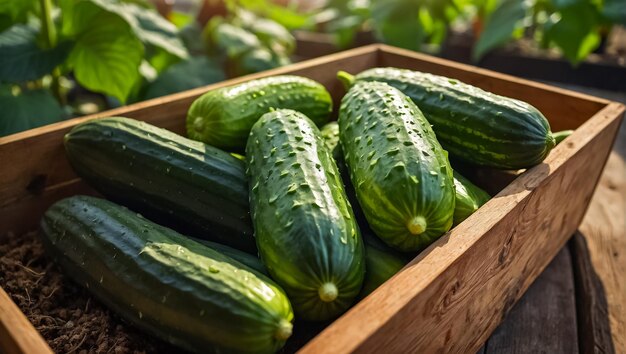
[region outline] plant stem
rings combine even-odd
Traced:
[[[55,25],[53,21],[52,14],[53,5],[51,0],[40,0],[42,32],[47,49],[51,49],[56,47],[58,39]],[[66,98],[62,91],[59,79],[61,75],[59,68],[54,68],[52,74],[51,91],[57,100],[64,106],[67,102]]]

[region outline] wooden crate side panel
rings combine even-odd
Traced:
[[[9,217],[9,210],[28,210],[28,203],[36,202],[37,198],[49,199],[45,195],[50,189],[54,189],[77,178],[66,159],[62,141],[65,134],[75,125],[90,119],[108,116],[124,116],[142,120],[179,133],[183,132],[186,113],[191,102],[200,95],[208,90],[241,82],[251,79],[281,74],[291,74],[309,77],[324,84],[338,102],[343,91],[340,82],[334,77],[337,70],[348,67],[358,71],[376,65],[377,57],[377,47],[371,46],[329,56],[229,81],[121,108],[36,129],[0,139],[0,161],[3,167],[0,177],[0,233],[11,231],[19,232],[26,231],[21,227],[17,227],[14,222],[24,223]]]
[[[0,288],[0,353],[11,354],[28,354],[32,353],[43,354],[54,354],[45,341],[2,288]]]
[[[576,229],[585,211],[609,151],[623,112],[622,106],[613,103],[580,128],[570,141],[557,147],[544,163],[526,172],[477,212],[430,247],[400,272],[314,339],[303,349],[302,353],[321,353],[332,343],[333,352],[434,352],[476,352],[508,311],[545,267]]]
[[[578,128],[589,118],[608,104],[607,100],[558,88],[496,72],[439,58],[434,58],[418,53],[391,47],[382,46],[380,65],[399,67],[428,72],[453,78],[498,94],[523,100],[532,104],[542,112],[549,120],[553,131]]]

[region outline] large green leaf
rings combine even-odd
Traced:
[[[81,85],[93,91],[105,93],[113,96],[124,102],[131,91],[135,82],[139,77],[138,69],[143,56],[143,45],[134,34],[127,23],[116,14],[103,11],[89,2],[80,2],[74,9],[73,30],[77,31],[76,43],[70,55],[69,62],[74,71],[75,77]]]
[[[203,56],[192,57],[171,66],[165,71],[153,82],[148,87],[145,94],[145,99],[154,98],[206,85],[224,80],[225,76],[219,65]]]
[[[41,49],[35,41],[39,31],[38,27],[27,25],[16,25],[0,34],[0,81],[17,83],[25,81],[36,80],[47,74],[51,73],[53,69],[62,63],[66,58],[72,46],[70,42],[63,42],[53,49],[47,50]]]
[[[379,39],[388,44],[413,50],[419,50],[424,39],[425,35],[419,19],[419,11],[420,7],[412,0],[372,0],[372,16],[375,32]]]
[[[48,90],[37,90],[24,92],[16,95],[6,92],[0,92],[0,108],[0,136],[2,136],[57,122],[66,118],[64,111]]]
[[[613,23],[617,23],[622,25],[626,25],[626,0],[604,0],[603,15]]]
[[[316,12],[307,13],[303,13],[293,6],[284,6],[276,4],[270,0],[238,0],[237,3],[244,8],[254,12],[279,23],[283,26],[290,30],[301,28],[309,28],[313,23],[312,19]]]
[[[600,42],[600,36],[598,32],[598,26],[600,18],[597,8],[590,3],[586,3],[568,7],[560,11],[560,19],[556,16],[551,16],[551,19],[557,18],[557,20],[546,23],[545,30],[546,40],[559,48],[567,59],[575,65],[588,56],[588,54],[597,48]]]
[[[284,27],[275,21],[267,19],[258,18],[249,28],[250,31],[257,36],[260,41],[267,47],[271,48],[275,51],[280,51],[287,55],[292,53],[295,48],[295,39],[291,33]]]
[[[33,9],[37,3],[36,0],[0,0],[0,14],[4,14],[8,17],[13,21],[20,22],[26,19],[27,13]]]
[[[225,52],[229,58],[235,58],[242,55],[244,53],[261,46],[261,43],[257,37],[252,33],[244,29],[222,21],[218,17],[209,22],[205,30],[205,37],[209,48],[213,50],[217,49],[220,52]]]
[[[476,61],[483,57],[486,53],[510,40],[517,26],[518,22],[524,18],[529,4],[523,0],[503,0],[489,17],[481,34],[473,49],[472,55],[472,59]]]
[[[154,46],[180,58],[184,58],[188,57],[188,52],[178,34],[178,30],[175,25],[171,23],[159,15],[155,10],[143,7],[134,3],[126,3],[113,0],[61,0],[61,5],[64,13],[76,11],[75,8],[85,2],[89,2],[101,9],[107,12],[115,14],[119,16],[130,25],[133,31],[136,35],[144,44]],[[76,33],[76,29],[70,24],[64,23],[64,32]]]

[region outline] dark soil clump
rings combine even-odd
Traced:
[[[56,353],[113,353],[117,354],[136,353],[168,353],[180,352],[174,348],[131,327],[115,316],[96,300],[84,289],[75,284],[61,273],[59,269],[46,255],[37,234],[33,232],[18,237],[10,235],[0,239],[0,284],[46,340]]]

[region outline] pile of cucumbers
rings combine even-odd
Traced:
[[[77,195],[57,202],[45,213],[42,222],[44,245],[68,276],[85,287],[120,316],[153,335],[193,352],[271,353],[280,349],[292,333],[294,320],[319,321],[334,319],[405,266],[409,260],[488,201],[490,196],[451,168],[447,153],[472,165],[504,169],[523,169],[541,162],[556,144],[547,121],[539,111],[527,103],[490,93],[452,79],[398,68],[375,68],[353,76],[341,71],[338,76],[348,89],[340,104],[337,122],[329,122],[334,106],[329,92],[319,83],[301,76],[273,76],[211,91],[198,98],[189,109],[186,125],[189,139],[134,119],[117,117],[92,120],[74,127],[65,137],[66,156],[77,174],[107,199]]]

